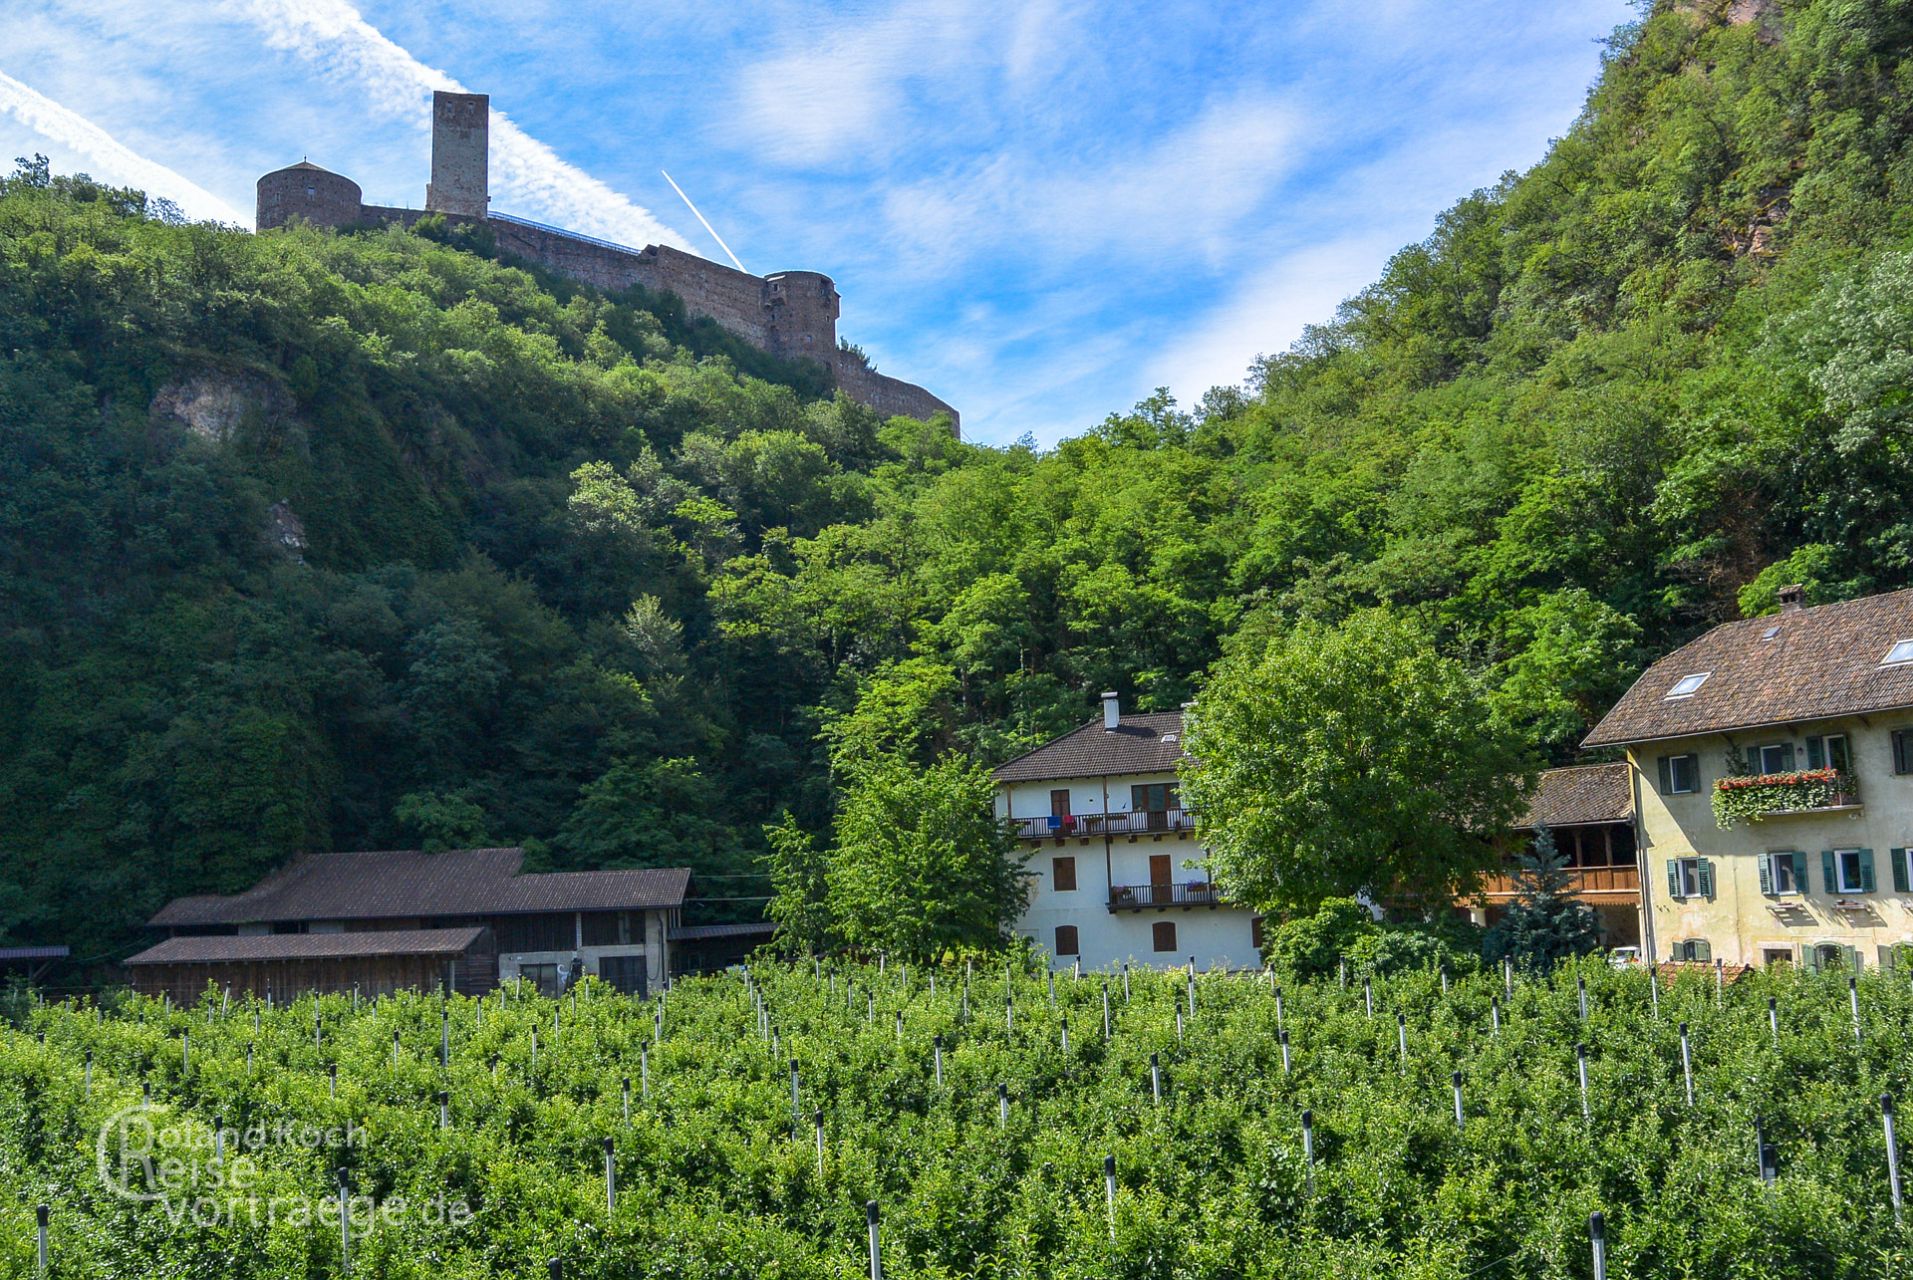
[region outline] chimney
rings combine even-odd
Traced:
[[[1103,725],[1105,732],[1113,732],[1119,727],[1120,717],[1119,694],[1114,691],[1107,691],[1101,694],[1103,710]]]
[[[427,188],[426,209],[481,219],[488,215],[488,95],[434,91],[431,175]]]
[[[1777,598],[1782,612],[1790,612],[1802,610],[1804,603],[1804,588],[1802,584],[1795,583],[1783,586],[1778,589]]]

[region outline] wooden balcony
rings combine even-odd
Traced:
[[[1064,839],[1070,837],[1138,836],[1145,835],[1157,836],[1193,833],[1196,822],[1194,810],[1173,809],[1104,814],[1082,814],[1011,819],[1018,837],[1027,840]]]
[[[1108,908],[1112,913],[1127,910],[1209,907],[1213,908],[1225,905],[1225,901],[1217,886],[1207,881],[1172,884],[1115,885],[1111,887]]]
[[[1636,865],[1567,868],[1573,896],[1586,899],[1638,898],[1640,890],[1639,869]],[[1485,878],[1480,896],[1489,900],[1513,898],[1518,891],[1513,875],[1505,873]]]

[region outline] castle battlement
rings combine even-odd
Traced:
[[[364,204],[360,187],[348,178],[305,162],[263,175],[257,183],[256,228],[261,232],[296,220],[337,228],[378,221],[409,226],[428,213],[487,225],[500,252],[532,262],[609,293],[635,284],[678,296],[689,314],[708,318],[750,345],[782,358],[814,360],[827,366],[843,393],[883,414],[925,418],[947,413],[955,431],[960,418],[954,408],[922,388],[875,372],[858,354],[840,349],[836,328],[841,301],[832,278],[812,271],[783,271],[760,277],[669,246],[628,247],[489,210],[487,95],[434,93],[432,168],[422,211]]]

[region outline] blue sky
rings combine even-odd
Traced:
[[[493,206],[635,244],[660,240],[723,256],[659,174],[668,169],[752,271],[803,268],[831,274],[845,299],[839,332],[866,347],[882,371],[926,385],[963,411],[966,437],[994,442],[1073,435],[1163,385],[1191,404],[1211,385],[1239,382],[1257,353],[1278,351],[1376,275],[1392,251],[1427,234],[1435,214],[1471,189],[1535,161],[1574,118],[1598,69],[1601,39],[1633,14],[1628,0],[1267,0],[1259,4],[957,0],[729,5],[707,0],[192,0],[8,0],[0,14],[0,157],[45,152],[60,170],[80,169],[176,198],[191,214],[250,222],[256,176],[302,157],[355,178],[373,203],[422,204],[428,162],[430,89],[456,86],[493,95]]]

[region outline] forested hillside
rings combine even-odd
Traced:
[[[1374,605],[1415,612],[1453,653],[1490,674],[1506,718],[1557,760],[1650,656],[1716,620],[1766,608],[1786,580],[1824,600],[1913,582],[1907,431],[1913,354],[1913,3],[1791,0],[1730,24],[1721,2],[1661,10],[1617,34],[1583,116],[1532,170],[1462,199],[1331,320],[1190,411],[1159,397],[1047,450],[959,444],[940,424],[882,421],[649,296],[604,297],[498,262],[443,230],[251,235],[173,220],[141,197],[23,164],[0,200],[0,941],[66,941],[85,959],[123,954],[148,912],[179,891],[238,888],[295,850],[525,842],[550,867],[690,863],[710,898],[759,896],[763,825],[785,812],[821,831],[833,812],[824,724],[855,708],[907,708],[920,753],[956,746],[991,762],[1084,718],[1103,687],[1141,708],[1175,708],[1229,645]]]

